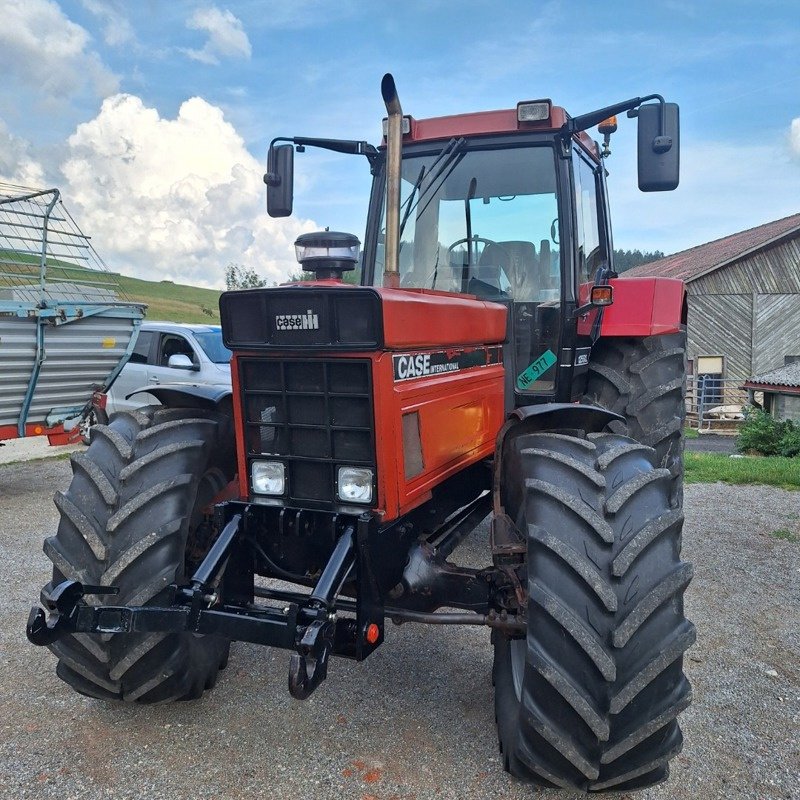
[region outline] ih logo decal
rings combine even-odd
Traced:
[[[312,309],[308,309],[305,314],[286,314],[276,315],[275,320],[277,330],[281,331],[294,330],[319,330],[319,324],[318,315],[314,313]]]

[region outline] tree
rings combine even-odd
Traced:
[[[261,277],[252,269],[236,263],[230,262],[225,269],[225,280],[227,289],[241,289],[267,286],[267,280]]]
[[[343,272],[342,279],[344,283],[355,285],[360,285],[360,266],[355,269]],[[288,282],[292,283],[304,281],[312,281],[316,280],[316,276],[314,272],[301,271],[289,275]]]
[[[639,249],[633,250],[620,250],[614,249],[614,265],[617,272],[621,273],[635,266],[658,260],[664,258],[665,254],[661,251],[640,251]]]

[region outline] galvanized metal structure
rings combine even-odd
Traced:
[[[0,439],[47,433],[52,440],[74,427],[88,407],[94,390],[104,390],[111,384],[131,353],[146,306],[121,298],[120,287],[64,205],[58,189],[36,190],[0,183]]]

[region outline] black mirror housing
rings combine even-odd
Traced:
[[[679,125],[679,106],[674,103],[665,103],[663,131],[661,127],[661,103],[640,105],[637,113],[638,119],[638,183],[640,191],[668,191],[676,189],[679,182],[679,158],[680,148]]]
[[[267,206],[268,214],[272,217],[285,217],[292,215],[293,203],[293,174],[294,144],[282,144],[277,146],[273,143],[269,148],[267,172],[264,177],[267,188]]]

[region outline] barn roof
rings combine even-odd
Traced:
[[[800,360],[762,374],[748,379],[745,384],[746,388],[775,388],[800,389]]]
[[[722,267],[793,234],[800,234],[800,213],[768,223],[673,254],[662,259],[637,266],[622,273],[622,277],[653,276],[676,278],[689,282]]]

